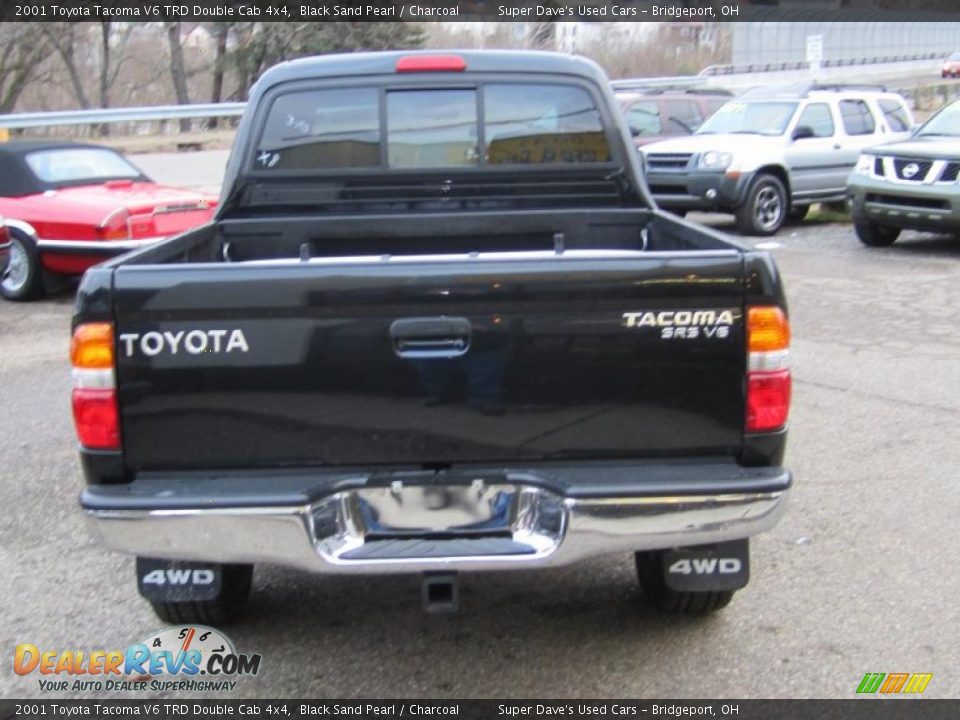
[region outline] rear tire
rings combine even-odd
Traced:
[[[150,601],[152,608],[159,619],[169,624],[199,624],[217,626],[227,625],[239,619],[243,614],[251,591],[253,571],[253,565],[224,565],[221,588],[216,598],[201,601],[168,602]]]
[[[692,615],[700,615],[722,609],[730,603],[736,591],[709,591],[701,592],[673,590],[666,585],[663,574],[662,551],[636,552],[635,559],[638,578],[645,597],[652,604],[661,612]]]
[[[869,221],[863,220],[857,220],[854,224],[856,234],[861,242],[866,245],[872,247],[886,247],[892,245],[897,239],[901,233],[901,229],[878,225]]]
[[[782,226],[786,219],[788,203],[785,189],[783,184],[775,175],[763,174],[757,176],[750,185],[744,201],[735,211],[738,230],[746,235],[757,236],[767,236],[775,234]]]
[[[39,252],[33,239],[21,230],[8,227],[10,244],[7,263],[0,276],[0,295],[11,301],[26,301],[38,298],[43,294],[43,274],[41,270]]]

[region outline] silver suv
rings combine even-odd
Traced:
[[[787,219],[801,221],[814,202],[844,202],[847,178],[862,149],[875,144],[908,137],[914,120],[903,98],[880,88],[808,84],[779,89],[759,88],[726,103],[692,135],[642,147],[647,181],[659,206],[682,214],[689,209],[735,213],[740,232],[750,235],[773,235]]]

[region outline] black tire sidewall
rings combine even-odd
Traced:
[[[20,289],[14,293],[10,291],[0,283],[0,295],[10,301],[23,301],[31,299],[38,295],[42,282],[42,275],[39,252],[35,242],[31,237],[18,228],[8,227],[9,238],[11,245],[11,255],[13,243],[19,244],[24,250],[28,263],[28,271],[26,280]]]
[[[786,221],[788,212],[788,200],[786,190],[782,182],[774,175],[764,173],[757,176],[750,185],[745,200],[737,210],[736,214],[738,227],[744,233],[754,236],[768,236],[776,234]],[[766,186],[772,187],[779,193],[781,210],[779,221],[774,227],[767,229],[758,225],[755,218],[756,205],[761,189]]]
[[[861,243],[869,247],[887,247],[893,244],[898,238],[901,232],[900,228],[881,226],[870,221],[859,219],[854,219],[854,231]]]

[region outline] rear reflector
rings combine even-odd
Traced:
[[[114,340],[112,323],[86,323],[78,326],[73,335],[71,343],[71,362],[74,368],[95,369],[112,369],[114,363],[113,356]]]
[[[71,348],[72,378],[73,382],[72,403],[76,431],[81,444],[89,449],[120,450],[119,414],[115,388],[114,349],[114,331],[112,323],[86,323],[77,326],[72,337]]]
[[[120,449],[119,421],[115,389],[74,388],[72,396],[73,414],[78,437],[84,447],[92,449]]]
[[[748,326],[749,352],[782,350],[788,348],[790,343],[790,337],[789,324],[785,314],[781,308],[774,306],[762,306],[748,308]]]
[[[791,397],[791,377],[788,369],[774,372],[757,372],[749,374],[748,379],[746,418],[746,431],[751,432],[765,432],[778,430],[786,425]]]
[[[413,55],[400,58],[396,64],[396,72],[401,73],[430,72],[462,72],[466,70],[466,62],[462,57],[455,55]]]
[[[770,432],[782,429],[787,423],[792,387],[789,363],[790,327],[785,311],[776,306],[760,306],[747,308],[748,360],[745,430],[749,432]]]

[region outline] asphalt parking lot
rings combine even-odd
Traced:
[[[614,557],[557,571],[474,575],[464,578],[464,611],[456,616],[431,616],[420,611],[418,578],[321,578],[273,567],[257,568],[249,620],[227,631],[240,651],[263,654],[261,675],[240,682],[231,697],[852,697],[865,672],[933,672],[926,696],[960,697],[960,573],[957,569],[960,454],[960,240],[908,232],[890,249],[864,249],[846,224],[807,224],[782,231],[772,247],[787,283],[793,329],[794,402],[787,462],[797,475],[791,506],[781,525],[752,542],[752,582],[724,612],[700,620],[660,616],[642,601],[629,557]],[[68,328],[72,298],[69,291],[32,304],[0,303],[0,500],[6,516],[0,527],[0,650],[0,696],[38,697],[37,675],[22,679],[12,673],[13,646],[26,642],[57,650],[114,649],[141,640],[161,626],[134,589],[133,560],[101,551],[86,534],[75,500],[81,483],[69,407]],[[218,182],[211,167],[189,176],[203,185]],[[733,222],[720,216],[691,216],[729,230]]]

